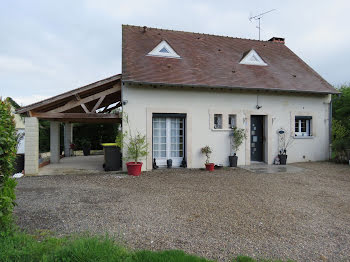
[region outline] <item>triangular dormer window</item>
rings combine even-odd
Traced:
[[[180,58],[180,57],[168,43],[164,40],[158,44],[152,51],[147,54],[150,56],[155,56],[173,58]]]
[[[253,65],[263,66],[267,66],[267,65],[257,53],[254,49],[251,49],[243,58],[240,62],[240,64]]]

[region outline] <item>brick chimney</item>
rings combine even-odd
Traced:
[[[269,41],[277,43],[280,43],[285,44],[285,39],[284,38],[276,37],[272,37],[272,38],[267,41]]]

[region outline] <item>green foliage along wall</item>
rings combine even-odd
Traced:
[[[15,194],[14,190],[16,185],[16,181],[12,177],[14,169],[14,163],[16,156],[17,137],[16,134],[14,118],[11,114],[10,102],[1,100],[0,98],[0,234],[4,234],[6,232],[12,227],[13,223],[12,214],[13,208],[15,204]]]
[[[344,85],[339,88],[341,95],[333,95],[332,99],[333,103],[333,110],[332,141],[332,148],[335,154],[335,161],[347,163],[348,158],[347,154],[346,149],[350,149],[350,85]]]

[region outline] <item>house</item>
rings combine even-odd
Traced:
[[[173,166],[180,166],[184,158],[188,167],[199,168],[204,166],[204,158],[200,151],[203,146],[208,145],[213,149],[211,161],[217,164],[228,165],[228,157],[231,153],[230,138],[231,127],[235,126],[246,130],[247,138],[237,153],[239,165],[249,165],[253,160],[272,164],[279,152],[281,135],[284,131],[285,140],[293,140],[288,149],[288,162],[311,161],[325,160],[329,158],[329,153],[331,118],[331,94],[338,92],[285,45],[284,39],[275,37],[267,41],[261,41],[220,36],[124,25],[123,29],[122,58],[122,98],[124,102],[123,111],[128,115],[131,128],[146,134],[152,153],[147,158],[146,169],[151,169],[154,158],[158,166],[166,166],[166,159],[172,159]]]
[[[123,133],[127,127],[125,119],[111,110],[121,106],[124,114],[128,115],[129,124],[132,132],[138,131],[146,135],[150,152],[144,162],[143,169],[152,170],[154,160],[158,166],[166,166],[167,160],[172,159],[173,168],[185,164],[190,168],[202,168],[205,160],[199,149],[208,144],[213,150],[211,161],[224,166],[228,166],[228,157],[231,153],[230,136],[233,127],[243,128],[246,132],[247,138],[237,153],[239,165],[248,165],[254,162],[272,163],[286,141],[291,142],[287,152],[289,162],[327,160],[329,156],[331,117],[331,94],[339,93],[286,46],[283,38],[274,37],[267,41],[263,41],[125,25],[122,29],[122,74],[111,77],[19,109],[16,113],[27,114],[26,125],[31,139],[26,145],[26,173],[36,173],[38,169],[36,161],[38,142],[38,119],[51,120],[51,162],[59,162],[59,122],[65,122],[65,150],[69,150],[69,142],[71,138],[72,122],[122,122]]]

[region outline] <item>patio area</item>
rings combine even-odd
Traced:
[[[82,174],[86,174],[99,173],[104,172],[103,166],[104,160],[104,155],[90,155],[88,156],[79,156],[65,157],[61,159],[58,163],[53,163],[45,166],[39,169],[38,176],[51,175],[63,175]]]
[[[49,230],[60,236],[74,232],[90,232],[94,234],[109,234],[128,247],[139,249],[181,249],[185,251],[221,261],[226,261],[239,254],[248,255],[256,258],[289,259],[297,261],[348,261],[350,257],[350,166],[324,162],[292,164],[293,167],[302,168],[301,172],[266,173],[254,172],[239,168],[225,168],[211,172],[187,169],[167,169],[145,172],[139,177],[131,177],[124,174],[115,174],[100,172],[89,174],[81,171],[80,175],[66,175],[25,177],[18,180],[16,215],[20,228],[33,232],[40,230]]]

